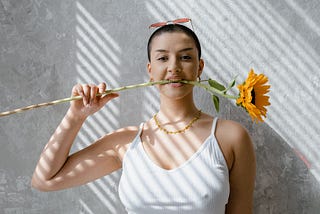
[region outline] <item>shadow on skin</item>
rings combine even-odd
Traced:
[[[234,120],[243,124],[248,129],[253,141],[256,154],[257,168],[255,192],[254,205],[254,213],[291,213],[295,214],[306,213],[317,213],[319,208],[315,206],[320,199],[320,189],[317,181],[310,171],[305,163],[289,145],[271,128],[265,123],[254,124],[248,116],[246,112],[227,101],[223,100],[221,104],[224,107],[220,113],[222,117]]]

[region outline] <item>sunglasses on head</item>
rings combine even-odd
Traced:
[[[156,28],[171,24],[175,24],[184,23],[190,22],[192,29],[193,31],[193,27],[192,22],[190,18],[182,18],[174,20],[164,22],[160,22],[152,24],[149,26],[149,30],[151,28]]]

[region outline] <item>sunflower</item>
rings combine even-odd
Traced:
[[[260,75],[255,74],[253,69],[251,69],[247,78],[244,83],[237,86],[239,90],[239,97],[236,102],[238,106],[239,105],[246,109],[252,119],[252,120],[257,122],[259,121],[263,122],[263,120],[262,116],[266,117],[267,109],[264,107],[270,105],[269,98],[270,97],[265,95],[268,91],[269,93],[270,85],[266,85],[267,81],[268,83],[268,79],[265,75],[261,74],[258,74]]]

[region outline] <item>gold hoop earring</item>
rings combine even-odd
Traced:
[[[198,78],[197,76],[197,80],[200,84],[201,80],[200,75]]]

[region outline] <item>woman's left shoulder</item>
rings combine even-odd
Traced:
[[[252,147],[252,143],[251,138],[247,130],[244,126],[237,122],[230,120],[219,119],[217,124],[216,133],[217,138],[221,140],[224,144],[227,144],[229,148],[231,147],[233,151],[238,150],[246,150],[250,147]]]
[[[234,121],[230,120],[219,119],[217,124],[216,131],[216,137],[224,153],[228,165],[229,171],[235,164],[235,159],[241,166],[241,163],[250,162],[254,161],[254,149],[252,141],[250,136],[246,128],[239,123]],[[246,160],[242,161],[244,159],[248,159],[249,157],[250,161]]]
[[[218,120],[217,129],[217,134],[223,135],[227,140],[230,140],[235,143],[238,142],[242,142],[243,140],[247,140],[248,136],[250,138],[247,130],[244,126],[239,123],[235,121],[222,119],[220,119]]]

